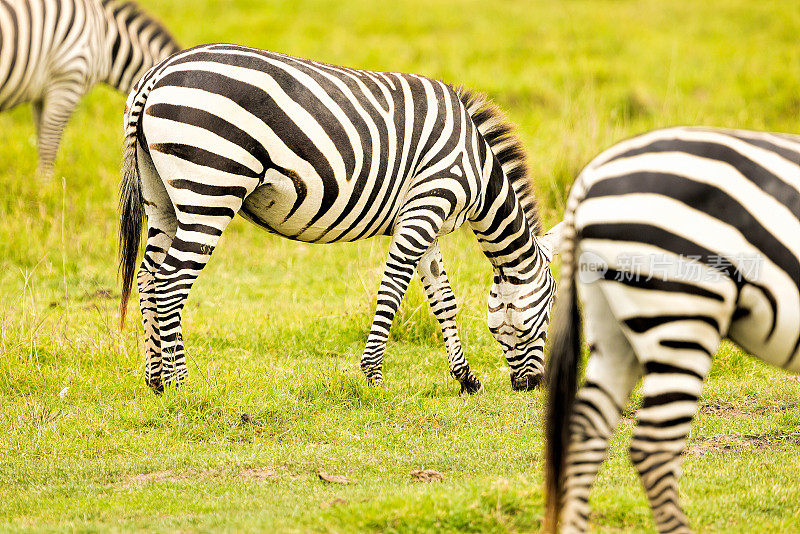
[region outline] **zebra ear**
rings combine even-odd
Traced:
[[[559,252],[560,244],[561,246],[562,233],[564,229],[564,222],[562,221],[554,226],[544,234],[538,237],[537,238],[538,243],[547,258],[548,262],[552,261],[553,256]]]

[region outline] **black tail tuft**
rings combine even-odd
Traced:
[[[122,173],[123,177],[120,187],[119,263],[119,270],[122,280],[122,287],[120,309],[120,328],[124,327],[127,305],[130,295],[136,270],[136,263],[140,245],[143,222],[143,202],[141,180],[137,162],[137,141],[136,126],[130,126],[126,134]]]
[[[554,322],[557,326],[551,347],[546,374],[548,386],[545,421],[546,448],[545,453],[545,488],[546,492],[545,525],[548,530],[556,533],[564,494],[564,478],[566,455],[570,439],[569,424],[577,391],[578,369],[581,352],[581,319],[578,306],[575,279],[574,239],[570,239],[572,246],[567,250],[562,250],[564,262],[562,270],[562,280]]]

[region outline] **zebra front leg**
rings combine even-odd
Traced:
[[[420,260],[417,268],[431,309],[440,324],[448,356],[448,364],[451,375],[461,383],[461,394],[466,393],[473,394],[479,392],[482,388],[482,384],[471,371],[462,349],[456,323],[457,303],[445,271],[440,249],[436,240],[427,251]]]
[[[383,383],[382,369],[384,353],[392,322],[420,260],[431,244],[433,244],[442,225],[442,220],[438,213],[432,213],[428,210],[418,210],[413,212],[407,212],[400,218],[391,241],[384,272],[377,295],[377,303],[374,317],[360,364],[369,382],[378,385]]]
[[[659,339],[656,351],[651,348],[644,363],[646,371],[642,388],[643,397],[642,404],[637,413],[637,425],[630,443],[630,453],[631,459],[638,472],[652,509],[658,532],[683,533],[692,532],[679,501],[678,477],[680,470],[680,459],[693,418],[697,411],[697,400],[702,392],[703,380],[711,366],[711,355],[715,352],[720,340],[718,333],[709,332],[712,328],[703,322],[695,328],[673,328],[674,337],[667,335]],[[707,335],[694,340],[686,334],[693,330],[704,331]]]
[[[43,109],[43,99],[39,99],[32,102],[32,110],[33,120],[37,135],[37,140],[41,128],[41,124]]]
[[[52,178],[54,163],[64,128],[75,109],[84,91],[82,85],[76,82],[66,81],[53,83],[46,91],[43,99],[39,102],[34,104],[34,119],[37,129],[37,141],[39,160],[36,176],[47,181]]]

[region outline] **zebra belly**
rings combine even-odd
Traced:
[[[285,178],[268,182],[258,187],[245,199],[240,214],[253,223],[268,231],[297,241],[325,243],[363,239],[377,235],[389,233],[396,216],[397,208],[390,210],[381,217],[375,217],[375,213],[371,210],[364,212],[341,213],[335,224],[307,224],[307,217],[294,217],[293,209],[298,199],[298,191],[297,184],[289,178]],[[337,203],[348,200],[352,195],[338,199]],[[304,193],[310,196],[313,192],[307,191]]]

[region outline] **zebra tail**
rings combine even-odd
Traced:
[[[563,259],[558,301],[554,323],[557,327],[552,342],[546,373],[548,383],[545,419],[545,489],[546,493],[545,516],[545,530],[552,532],[558,532],[558,520],[563,502],[566,455],[570,437],[569,424],[577,391],[578,370],[581,354],[581,339],[582,325],[577,301],[576,274],[577,263],[576,252],[577,239],[574,224],[573,210],[568,206],[564,219],[565,225],[561,254]]]
[[[128,301],[131,293],[136,266],[136,262],[140,245],[144,213],[143,207],[144,203],[141,178],[137,161],[137,146],[141,113],[147,96],[147,91],[139,91],[133,97],[133,101],[125,113],[125,128],[124,151],[122,166],[122,179],[120,187],[120,217],[118,249],[119,263],[119,270],[122,280],[122,287],[120,307],[120,330],[124,327]]]

